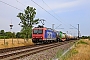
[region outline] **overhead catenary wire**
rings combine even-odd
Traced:
[[[35,2],[32,0],[30,1],[32,1],[44,10],[52,16],[57,20],[61,22],[60,20],[59,20],[54,16],[46,10],[39,5]],[[7,3],[0,0],[0,2],[4,3],[5,4],[14,8],[20,11],[24,11],[20,9]],[[16,0],[16,1],[20,3],[18,0]],[[25,5],[21,3],[21,4],[25,6]],[[72,27],[73,27],[73,26],[72,25]],[[75,27],[74,26],[74,28],[75,28]]]
[[[16,9],[20,11],[24,11],[20,9],[7,3],[0,0],[0,2],[5,4]]]
[[[50,8],[54,13],[56,15],[61,19],[56,13],[52,10],[47,3],[44,2],[46,1],[42,0],[44,4],[45,4],[49,7],[49,10]],[[79,29],[73,26],[74,25],[68,24],[75,29],[77,29],[77,30]],[[56,29],[61,25],[60,23],[60,25],[56,27]],[[66,25],[65,23],[64,25]]]
[[[30,0],[37,5],[45,11],[50,15],[57,20],[62,23],[61,21],[49,12],[42,7],[37,3],[35,2],[36,1]],[[73,26],[70,24],[70,26],[74,27],[76,30],[77,28]],[[48,5],[47,6],[51,9]],[[43,0],[42,1],[44,2]],[[46,4],[47,3],[45,3],[45,4]],[[56,14],[56,13],[55,12],[55,14]]]
[[[70,26],[71,26],[76,29],[78,30],[79,29],[75,27],[70,24]]]
[[[56,15],[61,19],[51,8],[44,0],[42,0],[44,4],[46,4],[49,8],[50,9],[54,12],[55,16]],[[77,29],[77,28],[70,24],[70,26],[71,26],[76,29]],[[59,27],[58,25],[56,28]],[[63,20],[63,19],[62,18],[62,20]]]
[[[16,0],[17,2],[24,6],[26,6],[26,5],[17,0]],[[48,22],[45,20],[45,22],[49,23],[50,24],[52,23]],[[36,18],[38,18],[37,16]]]
[[[42,7],[37,3],[35,1],[31,0],[33,2],[37,5],[48,13],[60,22],[62,23],[62,22],[50,13]],[[43,1],[45,0],[42,0],[44,4],[45,3],[54,13],[55,14],[61,19],[49,6]],[[17,0],[16,1],[24,6],[26,6],[26,5]],[[76,29],[77,29],[77,28],[73,26],[70,24],[70,26],[71,26]],[[47,21],[46,20],[46,22],[47,22]],[[49,22],[48,21],[48,23],[49,23]],[[51,24],[51,23],[50,22],[50,24]]]
[[[43,0],[42,0],[44,4],[46,4],[49,8],[50,10],[51,8],[51,11],[61,19],[52,9],[47,3]]]
[[[56,15],[60,18],[49,6],[43,1],[45,0],[42,0],[44,4],[45,3]],[[26,5],[17,0],[16,1],[24,6],[26,6]],[[75,28],[76,29],[74,26],[70,25],[71,26]],[[40,5],[39,6],[40,8]],[[41,8],[42,8],[42,7],[41,6]],[[44,8],[43,7],[43,9],[44,9]],[[47,12],[48,12],[48,11],[47,10]],[[55,18],[56,18],[56,17],[55,16]],[[46,22],[47,22],[47,21],[46,20]],[[49,23],[49,22],[48,21],[48,23]],[[51,23],[50,22],[50,24],[51,24]]]
[[[7,5],[20,11],[24,11],[20,9],[7,3],[0,0],[0,2],[6,4]],[[27,6],[25,5],[19,1],[17,0],[16,1],[24,6]],[[50,24],[52,23],[45,21]]]
[[[52,9],[53,8],[49,7],[49,5],[43,0],[42,0],[44,4],[46,4],[49,8],[50,10],[51,8],[52,13],[53,11],[55,15],[56,15],[61,19]],[[61,24],[55,28],[56,30]]]
[[[50,7],[49,6],[47,3],[46,4],[44,0],[42,0],[44,4],[45,4],[49,7],[49,8],[50,10],[51,8],[52,12],[54,12],[54,14],[56,15],[61,19],[56,13],[52,10],[52,8]],[[58,25],[55,29],[59,27]],[[62,23],[61,20],[60,22]],[[61,24],[60,23],[60,25],[61,25]]]
[[[27,6],[25,5],[19,1],[17,0],[16,0],[17,2],[24,6]]]
[[[56,29],[60,26],[63,24],[61,24],[54,29]]]
[[[31,1],[41,8],[54,18],[57,20],[62,23],[62,22],[49,12],[45,9],[39,5],[39,4],[32,0]]]

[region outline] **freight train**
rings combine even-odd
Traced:
[[[32,33],[32,42],[35,43],[45,43],[58,42],[62,41],[69,40],[77,39],[78,38],[71,35],[69,35],[60,31],[52,30],[54,29],[44,27],[39,25],[38,27],[33,28]]]

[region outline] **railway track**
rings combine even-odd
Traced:
[[[74,42],[74,40],[70,40],[72,41],[67,41],[63,42],[55,43],[44,45],[40,45],[32,46],[28,46],[24,47],[26,46],[21,47],[17,48],[19,47],[15,48],[13,48],[6,50],[0,51],[0,60],[15,60],[23,57],[26,56],[33,54],[35,54],[41,51],[42,51],[52,48],[66,44],[70,42]]]

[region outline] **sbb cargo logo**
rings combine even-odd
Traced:
[[[52,38],[52,33],[51,32],[47,32],[47,38]]]

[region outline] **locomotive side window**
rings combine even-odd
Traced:
[[[34,29],[33,32],[33,34],[42,34],[43,32],[43,30],[41,29]]]

